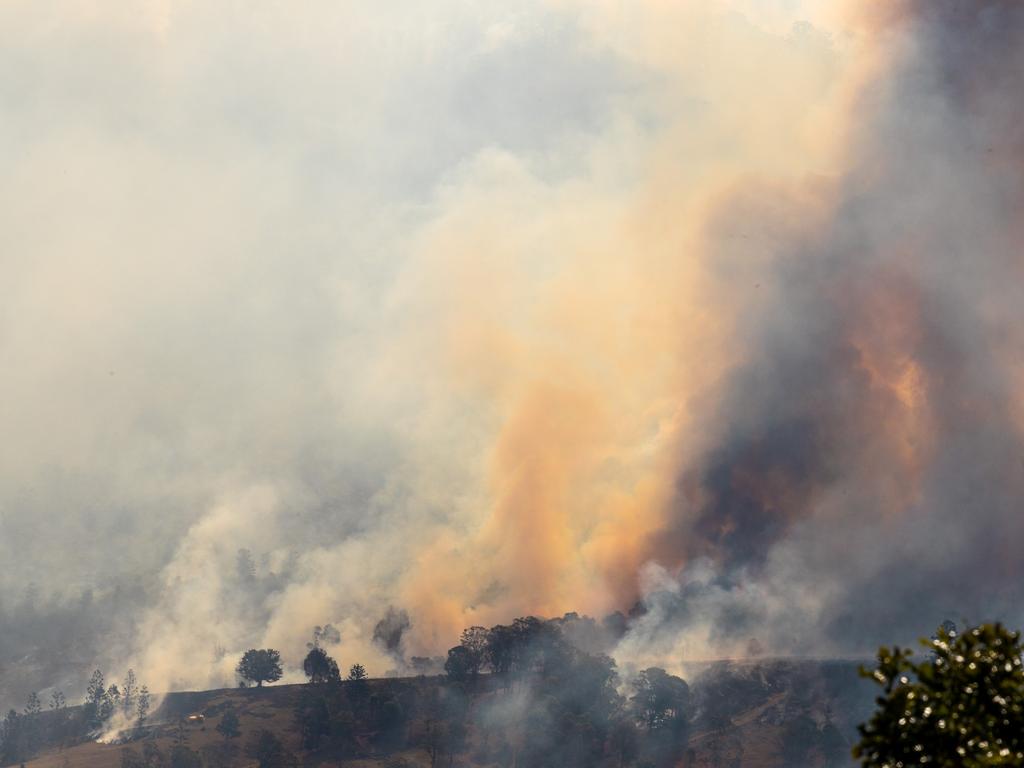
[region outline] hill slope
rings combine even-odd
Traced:
[[[446,755],[439,747],[434,726],[440,719],[448,685],[443,678],[422,677],[368,681],[364,711],[390,700],[401,701],[405,712],[398,729],[386,735],[376,720],[358,718],[347,723],[345,738],[326,738],[318,750],[304,750],[295,710],[314,687],[294,685],[167,694],[142,737],[127,745],[88,743],[47,751],[25,765],[29,768],[120,768],[126,752],[153,768],[182,761],[191,753],[182,750],[171,760],[174,745],[184,745],[212,768],[236,768],[258,764],[250,748],[256,734],[267,730],[283,743],[284,751],[304,765],[339,765],[363,768],[391,766],[429,766],[432,747],[439,764],[477,768],[526,764],[519,756],[524,742],[530,739],[530,718],[541,706],[522,689],[503,690],[494,679],[479,678],[467,696],[466,732],[459,746]],[[691,723],[669,764],[691,768],[811,768],[828,765],[849,765],[849,748],[856,724],[866,716],[871,704],[870,687],[857,679],[855,662],[766,661],[757,663],[720,663],[704,666],[693,678],[694,701]],[[238,716],[241,736],[225,739],[215,728],[229,710]],[[526,704],[518,714],[496,726],[492,714]],[[597,765],[619,766],[619,756],[610,749]]]

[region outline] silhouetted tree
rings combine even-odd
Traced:
[[[103,695],[101,707],[101,719],[105,722],[110,719],[113,715],[121,706],[121,694],[120,690],[116,684],[112,684]]]
[[[30,717],[39,715],[42,709],[41,703],[38,695],[36,692],[32,692],[29,697],[25,709],[25,714]]]
[[[309,679],[310,683],[316,684],[340,681],[340,675],[337,663],[319,646],[314,646],[308,653],[303,663],[303,670]]]
[[[279,651],[272,649],[251,649],[246,651],[236,668],[237,673],[243,680],[255,682],[259,688],[266,682],[274,682],[280,679],[283,673],[281,665]]]
[[[135,714],[136,698],[138,694],[138,684],[134,670],[129,669],[122,686],[121,705],[125,717],[130,718]]]
[[[493,672],[506,681],[512,669],[514,662],[516,638],[512,627],[505,625],[498,625],[493,627],[488,631],[486,649],[486,658]]]
[[[463,682],[471,678],[475,671],[475,666],[472,654],[465,646],[460,645],[452,648],[448,651],[447,659],[444,666],[445,672],[451,680],[458,682]]]
[[[897,647],[878,650],[878,666],[873,670],[862,669],[862,674],[882,686],[882,694],[877,700],[878,709],[868,722],[859,726],[861,738],[853,753],[867,767],[925,765],[947,768],[1024,765],[1024,675],[1022,671],[1020,633],[1009,631],[999,624],[986,624],[953,636],[949,630],[941,627],[934,640],[921,642],[935,654],[921,663],[913,663],[911,651]]]
[[[138,696],[138,700],[136,706],[136,730],[141,731],[149,714],[150,704],[150,694],[147,686],[143,685],[140,690]]]
[[[93,673],[87,686],[86,699],[83,709],[89,728],[99,728],[103,721],[103,707],[106,691],[104,677],[101,671],[97,669]]]
[[[677,727],[685,721],[685,714],[690,698],[690,692],[688,684],[680,678],[668,674],[665,670],[658,668],[649,668],[639,673],[633,683],[634,694],[631,698],[638,719],[651,731],[668,727]]]
[[[530,616],[515,619],[512,624],[513,638],[513,672],[519,676],[534,673],[548,675],[556,668],[565,664],[568,649],[557,627],[536,617]]]
[[[362,710],[370,694],[369,685],[367,681],[367,674],[365,668],[360,664],[356,663],[351,666],[348,677],[349,682],[347,689],[348,695],[352,703],[353,709],[358,713]]]
[[[23,735],[25,751],[28,756],[34,755],[41,746],[43,734],[42,725],[39,716],[42,710],[42,706],[37,693],[33,691],[29,697],[24,711],[23,726]]]
[[[50,710],[54,711],[64,709],[66,706],[66,699],[62,691],[58,690],[54,690],[51,694],[49,705]]]
[[[469,666],[468,670],[472,676],[476,676],[487,662],[488,654],[489,631],[483,627],[475,626],[464,630],[461,636],[460,644],[468,653]]]
[[[65,696],[60,690],[54,690],[51,694],[48,707],[50,711],[50,729],[52,741],[62,746],[67,738],[69,721]]]

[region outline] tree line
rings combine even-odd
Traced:
[[[472,748],[475,760],[490,764],[562,768],[590,766],[612,759],[619,765],[666,764],[684,748],[692,712],[688,683],[658,667],[639,671],[622,692],[615,662],[608,655],[583,652],[566,639],[558,622],[532,617],[520,617],[508,625],[468,628],[447,655],[444,675],[436,684],[420,685],[408,680],[366,681],[364,670],[356,664],[343,679],[338,662],[314,641],[302,665],[309,682],[295,702],[294,719],[304,750],[325,750],[336,756],[353,756],[370,748],[393,750],[415,746],[424,750],[432,766],[452,765],[458,756]],[[239,666],[240,673],[258,685],[278,674],[271,654],[254,650]],[[519,699],[524,704],[514,712],[503,712],[499,699]]]
[[[620,673],[614,660],[602,653],[585,651],[571,640],[571,623],[527,616],[506,625],[467,628],[445,658],[444,675],[432,680],[408,678],[369,680],[361,664],[351,664],[346,674],[320,643],[338,641],[319,626],[302,665],[309,683],[292,693],[294,734],[309,759],[319,761],[420,749],[432,767],[474,764],[521,768],[666,768],[695,761],[689,738],[697,733],[706,765],[743,765],[743,746],[735,716],[756,709],[771,720],[770,702],[789,685],[785,716],[777,721],[784,765],[846,766],[852,753],[866,768],[918,764],[948,767],[1024,766],[1024,669],[1020,634],[994,623],[958,632],[949,622],[924,643],[927,653],[917,662],[907,648],[880,648],[877,666],[861,670],[863,676],[881,686],[874,713],[860,726],[856,744],[841,734],[826,707],[823,722],[810,711],[817,704],[808,691],[829,677],[794,681],[784,662],[765,661],[748,667],[716,663],[690,683],[658,666]],[[108,684],[99,670],[90,678],[82,705],[68,708],[62,692],[54,691],[46,705],[33,693],[21,712],[10,710],[0,724],[0,764],[19,764],[51,746],[68,746],[117,728],[125,742],[121,768],[227,768],[238,763],[241,723],[232,701],[218,706],[220,744],[191,750],[183,719],[167,752],[149,735],[150,693],[131,670],[120,684]],[[261,726],[249,734],[244,753],[262,768],[288,768],[300,762],[277,734]],[[237,670],[242,684],[259,686],[282,678],[281,656],[275,649],[251,649],[241,657]]]
[[[59,690],[53,691],[45,708],[37,693],[32,692],[22,712],[10,708],[0,725],[0,765],[16,764],[28,760],[46,748],[67,746],[90,740],[112,727],[117,727],[123,738],[136,738],[143,733],[150,712],[151,696],[147,685],[140,685],[133,670],[129,670],[121,684],[106,685],[102,671],[95,669],[87,685],[85,699],[79,707],[68,707],[64,693]]]

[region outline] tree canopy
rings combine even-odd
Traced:
[[[941,628],[933,639],[921,641],[931,652],[923,662],[914,663],[910,649],[881,647],[876,670],[861,670],[883,688],[874,716],[860,727],[861,740],[854,748],[854,756],[870,768],[891,768],[896,766],[929,765],[941,768],[975,768],[1024,765],[1024,675],[1022,671],[1020,633],[1010,631],[999,624],[985,624],[956,635],[947,627]]]
[[[283,673],[279,651],[272,649],[251,649],[246,651],[236,668],[237,674],[244,680],[256,683],[259,688],[265,682],[274,682],[280,679]]]
[[[669,674],[661,668],[651,667],[639,673],[633,683],[634,694],[631,698],[638,718],[649,730],[675,726],[685,722],[690,696],[689,685],[680,678]]]
[[[340,681],[339,667],[335,660],[331,657],[319,646],[313,646],[303,661],[303,669],[311,683],[317,684]]]

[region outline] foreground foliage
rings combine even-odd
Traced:
[[[1024,675],[1022,671],[1020,633],[1010,631],[999,624],[986,624],[957,635],[954,629],[943,627],[932,640],[921,642],[931,650],[930,658],[914,664],[911,651],[897,647],[880,649],[877,669],[861,671],[883,687],[883,695],[877,699],[878,709],[868,723],[860,726],[861,741],[853,750],[864,766],[883,768],[918,765],[958,768],[977,768],[1024,765]]]

